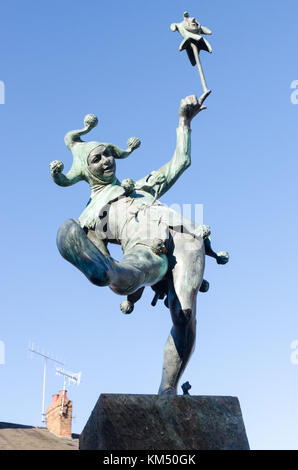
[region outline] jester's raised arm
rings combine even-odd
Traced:
[[[177,129],[177,134],[176,149],[172,159],[158,170],[153,172],[136,182],[135,187],[137,189],[147,191],[154,195],[156,199],[160,197],[166,192],[167,192],[182,174],[191,164],[191,130],[190,125],[191,121],[198,113],[206,108],[203,104],[209,93],[204,93],[199,99],[194,95],[189,96],[181,100],[179,112],[179,125]]]

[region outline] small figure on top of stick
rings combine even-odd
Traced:
[[[184,12],[184,21],[180,23],[172,23],[170,28],[173,32],[177,31],[181,34],[184,39],[180,45],[179,50],[181,51],[185,49],[188,55],[190,61],[193,66],[197,65],[203,88],[204,92],[210,94],[212,90],[209,90],[207,86],[206,81],[200,60],[199,54],[202,49],[212,54],[212,48],[208,41],[201,34],[211,35],[212,31],[208,28],[201,25],[194,17],[190,17],[188,12]]]

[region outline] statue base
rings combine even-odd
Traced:
[[[101,394],[86,425],[80,436],[79,443],[79,450],[249,450],[249,444],[247,438],[239,402],[236,397],[205,396],[134,395],[116,394]]]

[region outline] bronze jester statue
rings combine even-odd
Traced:
[[[159,169],[150,173],[140,180],[135,182],[129,178],[120,183],[116,177],[116,160],[128,157],[141,144],[137,138],[129,138],[126,151],[112,144],[94,141],[82,142],[81,137],[93,129],[98,123],[97,117],[92,114],[86,115],[83,129],[68,132],[64,141],[73,154],[73,164],[68,174],[63,174],[63,162],[53,161],[50,166],[53,180],[60,186],[69,186],[81,180],[88,182],[91,189],[91,197],[85,209],[77,220],[68,219],[60,228],[57,237],[57,246],[62,256],[80,270],[96,286],[108,286],[116,293],[128,297],[121,305],[122,313],[131,313],[134,304],[141,296],[145,286],[151,286],[155,292],[155,300],[165,298],[165,305],[170,309],[173,325],[165,347],[160,394],[176,394],[178,382],[186,366],[194,348],[196,332],[196,299],[198,290],[204,291],[208,290],[208,282],[203,280],[205,254],[214,257],[219,264],[225,264],[229,260],[226,252],[215,253],[211,248],[209,227],[196,225],[161,203],[159,199],[177,180],[191,164],[191,120],[206,107],[202,104],[209,93],[204,93],[199,100],[193,95],[182,100],[179,111],[179,124],[177,130],[176,150],[171,160]],[[120,244],[123,252],[122,262],[113,259],[108,250],[108,243]]]

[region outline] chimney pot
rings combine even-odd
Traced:
[[[57,435],[71,438],[72,411],[72,402],[68,398],[66,394],[66,390],[59,390],[59,394],[52,394],[52,402],[47,409],[46,414],[46,423],[47,429]]]

